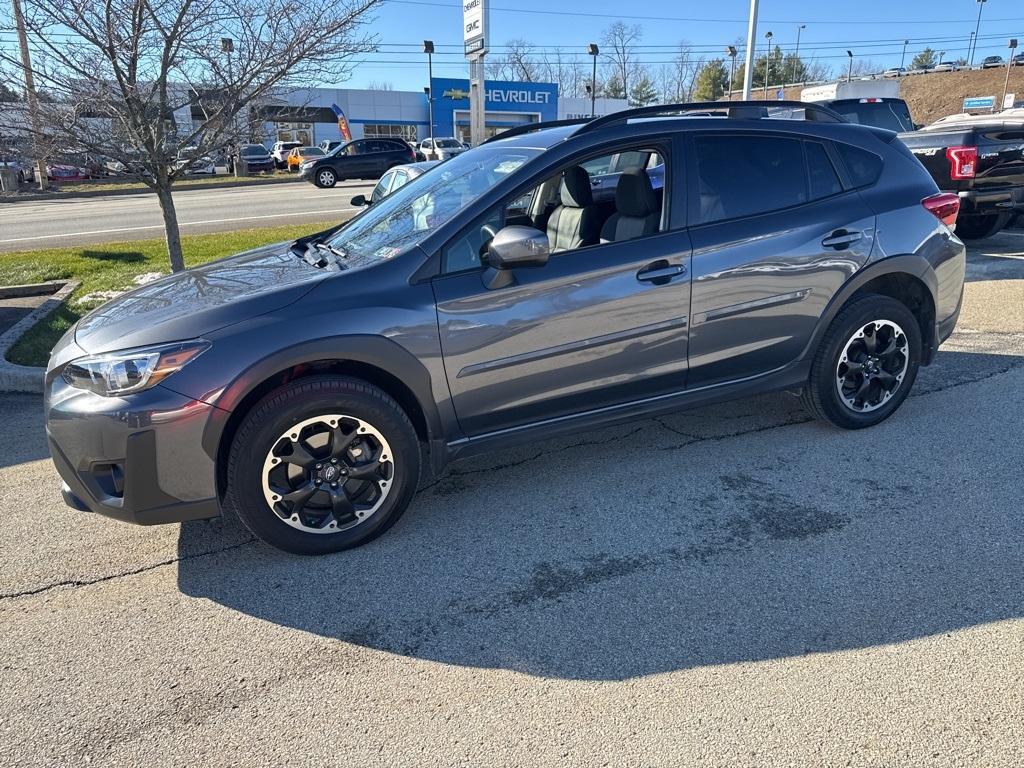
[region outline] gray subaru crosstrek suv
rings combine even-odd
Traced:
[[[592,120],[518,128],[437,166],[338,227],[289,243],[272,245],[164,278],[113,300],[81,320],[54,348],[46,376],[47,432],[66,501],[72,507],[146,525],[211,517],[230,509],[257,536],[291,553],[325,553],[358,545],[384,532],[409,506],[427,462],[435,474],[453,459],[523,441],[774,390],[799,391],[810,413],[844,429],[871,427],[893,414],[957,323],[965,272],[965,247],[952,233],[959,201],[938,191],[930,176],[890,132],[847,123],[824,107],[763,106],[740,102],[643,108]]]

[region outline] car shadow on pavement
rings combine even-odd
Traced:
[[[594,432],[456,464],[422,490],[406,515],[389,533],[364,547],[329,557],[300,559],[247,540],[237,521],[186,523],[179,540],[179,586],[183,592],[276,624],[395,654],[439,662],[569,679],[619,680],[701,666],[765,660],[903,642],[1024,615],[1024,538],[1017,487],[1005,479],[1005,457],[1018,455],[1024,417],[1014,395],[995,396],[1002,374],[1022,366],[1024,357],[945,350],[900,413],[875,429],[844,433],[809,421],[793,397],[766,396]],[[956,384],[975,383],[971,400]]]

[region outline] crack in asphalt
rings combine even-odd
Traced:
[[[247,545],[258,541],[254,536],[244,541],[213,550],[170,558],[161,561],[125,571],[97,577],[93,579],[75,579],[56,582],[29,589],[11,593],[0,593],[0,600],[5,600],[37,595],[54,589],[66,587],[74,588],[88,586],[130,576],[137,575],[179,562],[201,558],[240,548]]]
[[[251,537],[244,541],[206,552],[174,557],[125,571],[89,579],[64,580],[12,593],[0,593],[0,601],[34,596],[59,588],[79,588],[140,574],[180,562],[201,558],[240,548],[258,542],[257,538]],[[450,470],[419,488],[418,493],[433,488],[444,482],[522,466],[549,455],[587,446],[597,446],[619,441],[645,430],[642,425],[624,433],[598,440],[583,440],[553,449],[540,451],[520,459],[470,470]],[[665,416],[658,416],[648,419],[667,431],[685,438],[687,442],[660,447],[660,451],[672,451],[704,442],[717,442],[727,439],[755,434],[814,421],[813,417],[808,416],[717,435],[696,435],[682,431],[664,422]],[[980,376],[933,386],[922,391],[912,392],[908,398],[922,397],[981,382],[1009,372],[1024,365],[1024,358],[1017,359]],[[1022,336],[1018,333],[995,333],[983,332],[987,335]],[[680,552],[667,551],[664,553],[679,558]],[[693,557],[694,553],[688,553],[685,559]]]

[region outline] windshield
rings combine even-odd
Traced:
[[[865,103],[856,102],[834,103],[830,107],[850,122],[877,127],[897,132],[913,131],[914,127],[907,105],[902,101],[869,102]]]
[[[330,245],[344,252],[354,264],[390,258],[422,241],[429,233],[450,219],[463,208],[504,178],[538,155],[542,150],[494,146],[481,148],[459,155],[435,167],[396,190],[343,228],[327,241]]]
[[[453,139],[437,139],[435,143],[438,148],[462,148],[461,144]]]
[[[262,156],[268,154],[266,149],[261,145],[248,145],[241,148],[241,155],[248,157]]]

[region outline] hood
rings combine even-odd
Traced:
[[[80,320],[74,331],[75,343],[90,354],[195,338],[232,324],[279,309],[299,299],[320,280],[332,273],[316,268],[290,252],[290,242],[282,242],[243,253],[226,259],[171,275],[138,288],[109,301]]]

